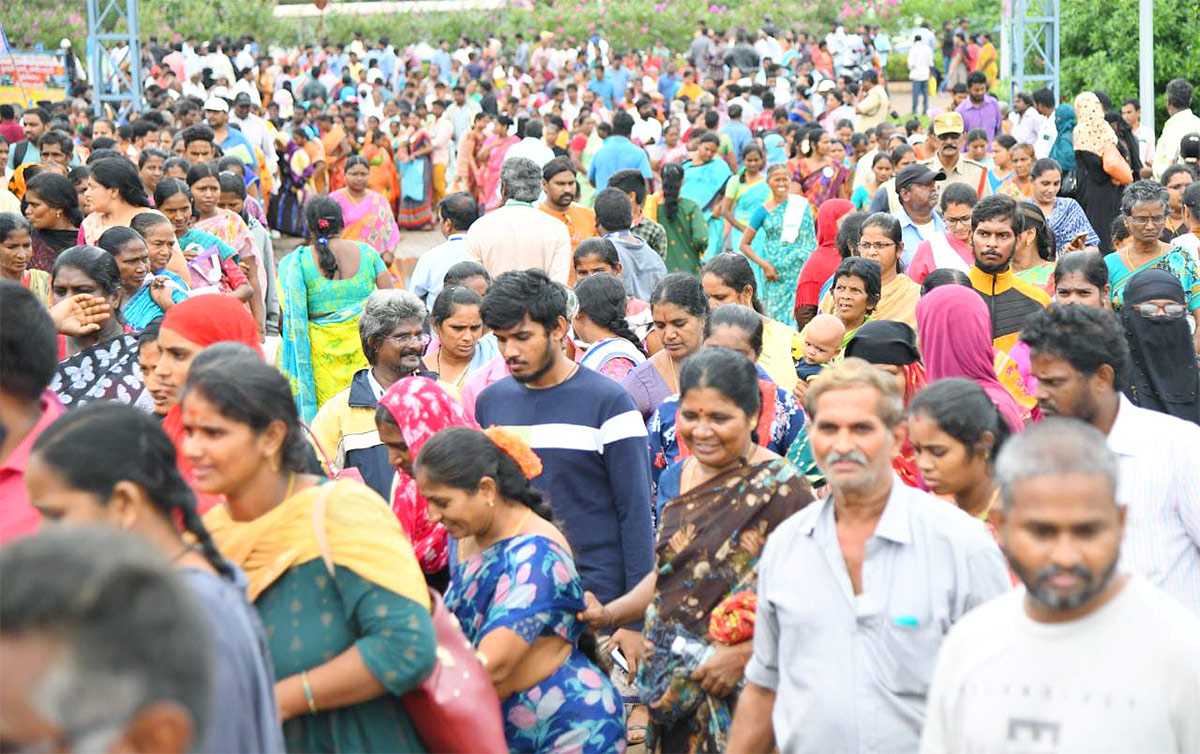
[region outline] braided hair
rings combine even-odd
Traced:
[[[632,343],[644,355],[646,351],[629,326],[626,317],[627,301],[623,284],[620,279],[610,273],[599,273],[580,280],[576,285],[574,290],[578,300],[580,311],[597,325]]]
[[[330,240],[340,237],[344,227],[343,210],[336,200],[324,195],[318,195],[310,199],[305,206],[305,217],[311,240],[317,252],[319,264],[322,274],[329,279],[333,279],[337,274],[339,267],[337,259],[330,249]]]
[[[661,167],[661,172],[663,199],[661,210],[662,214],[671,221],[675,221],[678,209],[680,193],[684,178],[684,171],[681,165],[677,163],[669,163]]]
[[[142,489],[159,514],[192,535],[205,558],[219,575],[232,582],[235,578],[234,568],[219,552],[196,510],[196,498],[178,470],[174,445],[152,417],[127,405],[110,402],[94,402],[64,415],[39,436],[32,452],[71,488],[92,495],[103,505],[107,505],[117,484],[123,481],[132,482]]]

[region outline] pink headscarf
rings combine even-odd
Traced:
[[[973,380],[986,392],[1014,433],[1019,432],[1024,428],[1022,413],[1012,396],[997,378],[995,370],[995,350],[992,344],[991,323],[987,304],[974,289],[959,285],[944,285],[933,290],[921,298],[916,309],[920,346],[929,381],[957,377]]]
[[[390,386],[380,401],[395,421],[414,460],[429,440],[438,432],[451,426],[479,427],[467,414],[462,406],[432,379],[414,376],[402,379]],[[402,470],[398,469],[392,505],[393,510],[409,538],[424,573],[436,573],[446,567],[448,560],[446,532],[440,523],[434,524],[428,518],[428,502],[420,495],[415,480]]]

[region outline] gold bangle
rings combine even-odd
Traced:
[[[306,699],[308,707],[310,713],[315,714],[319,712],[309,680],[307,670],[301,672],[302,689]]]

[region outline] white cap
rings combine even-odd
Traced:
[[[204,104],[203,109],[206,111],[210,111],[229,112],[229,106],[226,100],[217,96],[212,96]]]
[[[836,89],[837,87],[836,83],[830,79],[823,79],[817,86],[817,93],[824,93]]]

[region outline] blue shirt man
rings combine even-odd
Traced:
[[[598,192],[607,187],[609,179],[616,172],[623,169],[637,169],[647,181],[653,176],[647,153],[630,140],[634,124],[632,116],[625,112],[620,112],[613,118],[613,135],[607,138],[593,158],[588,171],[588,179]]]
[[[588,89],[593,92],[596,96],[601,98],[609,109],[613,109],[615,105],[614,95],[615,89],[613,81],[604,77],[604,68],[598,65],[592,78],[588,84]]]
[[[729,122],[721,129],[721,133],[728,136],[732,142],[734,154],[737,164],[741,167],[743,151],[747,145],[751,143],[753,135],[750,129],[741,121],[742,109],[740,105],[735,104],[728,107]]]

